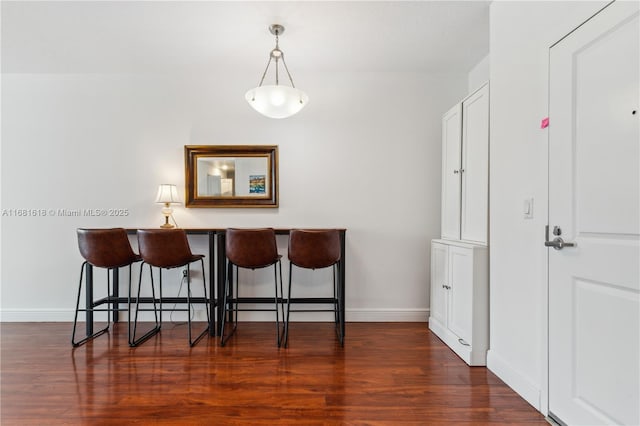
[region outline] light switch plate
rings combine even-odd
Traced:
[[[533,197],[528,197],[530,198],[525,198],[523,204],[523,217],[526,219],[532,219],[533,217],[533,213],[534,201]]]

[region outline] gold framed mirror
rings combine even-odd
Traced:
[[[278,147],[271,145],[185,145],[185,207],[278,207]]]

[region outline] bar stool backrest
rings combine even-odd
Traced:
[[[191,251],[185,231],[182,229],[139,229],[137,233],[139,250],[144,262],[153,266],[167,269],[186,265],[194,260],[194,256]]]
[[[126,232],[123,228],[103,229],[85,229],[81,228],[77,230],[79,250],[83,258],[90,264],[96,267],[109,268],[115,268],[129,265],[141,259],[133,252]]]
[[[265,267],[275,264],[280,258],[277,251],[275,232],[272,228],[256,229],[239,229],[231,228],[226,230],[226,255],[230,262],[237,266],[252,269]]]
[[[312,230],[294,229],[290,231],[289,240],[288,257],[291,263],[299,267],[311,269],[324,268],[335,264],[341,259],[341,249],[339,231],[334,229],[320,230]]]

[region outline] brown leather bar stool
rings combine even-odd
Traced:
[[[143,262],[141,266],[136,301],[136,311],[133,329],[133,334],[130,346],[136,346],[145,341],[160,331],[162,322],[162,310],[179,311],[186,311],[188,319],[188,337],[190,346],[194,346],[208,331],[209,317],[209,308],[205,309],[207,317],[207,327],[196,338],[192,339],[191,315],[192,309],[190,263],[200,261],[202,269],[203,278],[204,304],[207,305],[206,284],[203,255],[192,254],[185,231],[181,229],[148,229],[137,231],[138,245]],[[162,282],[162,269],[168,269],[179,268],[186,267],[187,294],[187,309],[170,308],[164,309],[163,305]],[[155,317],[155,327],[136,340],[135,338],[138,319],[139,306],[141,298],[140,293],[142,281],[142,274],[145,264],[149,265],[153,303],[153,310]],[[159,300],[155,296],[155,288],[153,274],[153,267],[159,268]],[[157,301],[160,305],[158,310]]]
[[[122,228],[114,228],[112,229],[78,229],[77,234],[80,253],[85,260],[82,264],[72,334],[72,345],[76,347],[108,331],[109,327],[109,317],[106,327],[78,341],[75,340],[78,314],[80,311],[90,313],[87,320],[92,321],[94,312],[109,312],[115,317],[119,311],[128,311],[128,338],[130,342],[130,308],[131,266],[134,262],[142,261],[141,257],[133,252],[126,231]],[[92,300],[84,308],[80,309],[80,299],[82,290],[83,276],[87,280],[93,277],[89,274],[87,265],[107,269],[107,296],[96,300],[91,297],[93,291],[93,283],[87,282],[87,289]],[[110,272],[117,273],[117,268],[129,266],[129,295],[127,308],[120,308],[117,296],[112,295]],[[96,308],[106,303],[107,308]],[[90,283],[92,288],[88,288]]]
[[[276,311],[276,320],[277,342],[279,348],[281,344],[280,323],[280,302],[282,294],[282,282],[281,257],[277,251],[275,231],[269,227],[264,229],[227,229],[225,246],[228,263],[228,269],[223,300],[223,307],[224,311],[221,328],[221,346],[224,346],[229,337],[237,330],[237,311]],[[238,292],[238,268],[244,268],[253,270],[270,266],[274,266],[275,298],[275,309],[238,309],[238,303],[260,303],[260,300],[247,300],[241,301]],[[230,314],[230,318],[233,323],[233,327],[230,334],[225,338],[225,325],[227,314]],[[234,265],[235,267],[235,293],[232,293],[233,287]],[[280,296],[278,296],[278,268],[280,280]],[[284,321],[284,310],[282,314]]]
[[[340,295],[336,285],[336,277],[339,272],[339,262],[341,258],[341,248],[339,231],[334,229],[322,230],[314,230],[292,229],[289,234],[288,257],[290,262],[289,269],[289,278],[286,321],[285,319],[284,344],[285,348],[288,343],[289,319],[290,312],[334,312],[337,333],[340,344],[344,346],[344,337],[341,332],[340,303]],[[304,303],[313,303],[316,299],[318,303],[328,303],[333,304],[333,309],[301,309],[291,310],[291,296],[293,264],[299,268],[318,269],[332,267],[333,283],[333,298],[304,299]]]

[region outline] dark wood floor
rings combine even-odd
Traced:
[[[310,424],[369,424],[373,425],[412,424],[548,424],[540,414],[485,368],[467,366],[421,323],[348,323],[345,347],[340,349],[329,323],[291,323],[289,349],[278,349],[275,340],[275,325],[266,323],[240,323],[236,334],[224,348],[219,347],[217,338],[206,338],[193,348],[189,348],[184,325],[163,324],[162,333],[135,349],[128,348],[125,323],[120,323],[112,332],[74,350],[69,343],[71,325],[66,323],[2,323],[1,328],[1,425],[106,424]]]

